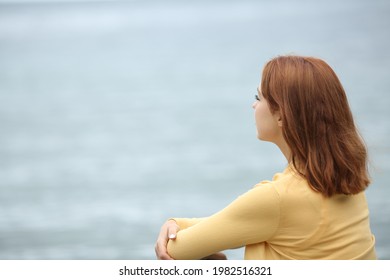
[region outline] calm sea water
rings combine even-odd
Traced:
[[[328,61],[338,74],[347,92],[356,120],[370,150],[373,182],[367,193],[371,214],[372,230],[376,236],[378,257],[390,260],[390,188],[389,100],[390,46],[390,1],[355,1],[328,0],[324,1],[205,1],[199,1],[164,1],[50,2],[0,3],[0,259],[154,259],[154,241],[164,220],[173,216],[193,217],[209,215],[222,208],[259,181],[272,178],[273,174],[284,169],[285,161],[275,146],[257,141],[251,106],[263,64],[275,55],[291,53],[318,56]],[[229,258],[238,259],[243,257],[243,250],[228,251]]]

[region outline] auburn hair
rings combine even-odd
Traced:
[[[345,92],[336,74],[328,64],[320,59],[311,57],[293,56],[280,56],[271,60],[264,66],[261,84],[261,90],[264,97],[268,102],[272,113],[279,112],[282,120],[282,132],[285,140],[291,150],[291,161],[296,171],[307,180],[312,188],[327,197],[337,194],[356,194],[364,190],[370,183],[368,171],[367,156],[367,151],[363,141],[356,128]]]

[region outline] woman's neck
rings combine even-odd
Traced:
[[[288,163],[290,163],[292,159],[291,156],[291,150],[287,143],[284,139],[281,140],[274,143],[279,147],[279,148],[281,152],[282,152]]]

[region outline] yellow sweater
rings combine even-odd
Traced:
[[[295,173],[289,166],[284,172],[275,175],[272,181],[264,181],[258,184],[252,189],[239,197],[228,206],[219,212],[207,218],[189,219],[180,218],[174,219],[181,228],[175,240],[168,243],[168,253],[175,259],[198,259],[223,250],[245,246],[245,259],[376,259],[375,246],[375,239],[370,230],[368,209],[364,192],[356,195],[336,195],[330,198],[326,198],[319,193],[312,190],[305,179]]]

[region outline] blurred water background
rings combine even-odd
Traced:
[[[187,217],[207,216],[219,210],[259,181],[272,178],[273,174],[284,169],[286,161],[274,145],[257,141],[251,106],[264,62],[280,54],[314,55],[323,58],[336,70],[347,92],[357,123],[370,151],[373,182],[367,193],[371,215],[372,230],[376,236],[378,257],[390,260],[390,188],[390,140],[390,76],[390,2],[386,0],[345,0],[307,1],[303,0],[181,1],[177,0],[113,1],[14,1],[0,0],[0,259],[154,259],[154,243],[160,227],[166,218],[174,216]],[[226,251],[230,259],[243,259],[243,249]]]

